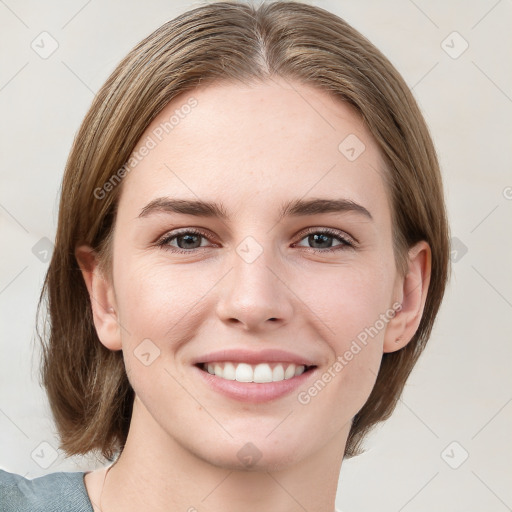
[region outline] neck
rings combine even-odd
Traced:
[[[229,512],[257,512],[270,509],[274,512],[302,512],[309,509],[318,512],[333,512],[341,463],[348,430],[342,429],[318,451],[306,459],[289,466],[272,467],[262,465],[255,469],[249,469],[236,460],[229,464],[220,465],[193,451],[193,447],[182,445],[159,427],[138,399],[135,399],[129,435],[123,451],[116,462],[110,469],[102,490],[101,503],[102,510],[106,512],[150,510],[154,512],[172,512],[177,511],[198,512],[202,510]]]

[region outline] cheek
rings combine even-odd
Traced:
[[[201,298],[206,296],[219,280],[219,272],[200,269],[195,265],[171,265],[164,259],[134,258],[121,260],[117,268],[116,296],[119,312],[119,318],[122,325],[124,342],[133,337],[131,344],[142,338],[152,339],[158,345],[187,338],[191,326],[199,321],[198,317],[203,307]]]
[[[329,417],[332,422],[332,433],[336,432],[341,424],[346,424],[365,404],[374,386],[383,353],[383,340],[387,323],[381,319],[388,309],[388,282],[378,278],[381,272],[346,272],[334,273],[330,281],[329,292],[314,286],[303,287],[301,292],[316,313],[328,327],[322,330],[321,341],[329,345],[331,356],[329,363],[321,369],[316,379],[311,385],[300,390],[297,398],[305,414],[319,418]]]
[[[392,287],[394,279],[393,267],[377,264],[373,266],[347,267],[340,267],[333,269],[324,276],[312,275],[308,278],[301,278],[297,283],[297,293],[325,325],[323,333],[337,353],[346,349],[346,344],[377,323],[379,334],[372,337],[381,340],[385,331],[385,327],[379,319],[389,310]]]
[[[320,337],[330,346],[332,358],[327,367],[319,377],[322,382],[318,383],[315,390],[306,390],[305,401],[319,389],[330,388],[324,396],[331,395],[323,404],[334,403],[342,405],[340,412],[355,414],[365,402],[374,385],[383,353],[383,344],[385,332],[392,315],[390,307],[391,289],[394,278],[394,269],[392,259],[388,265],[377,263],[359,269],[351,268],[341,268],[329,275],[328,288],[314,286],[315,280],[311,280],[309,285],[302,285],[300,296],[308,298],[308,303],[325,326]]]

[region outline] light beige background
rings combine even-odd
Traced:
[[[319,0],[309,2],[338,14],[362,32],[388,56],[412,88],[431,129],[442,166],[454,245],[453,277],[429,346],[413,373],[394,416],[367,440],[367,453],[343,464],[337,503],[342,511],[512,511],[511,467],[512,387],[512,270],[512,193],[511,152],[512,102],[511,37],[512,4],[510,0],[436,1]],[[0,0],[0,75],[1,149],[0,226],[1,230],[0,305],[2,356],[0,362],[0,467],[32,478],[55,471],[87,470],[99,465],[101,461],[64,458],[57,448],[55,429],[38,381],[38,353],[34,351],[35,308],[46,267],[42,238],[53,240],[56,228],[57,200],[64,164],[74,136],[96,92],[122,57],[141,39],[169,19],[201,2],[150,0],[66,1]],[[55,52],[45,60],[30,47],[45,30],[59,44]]]

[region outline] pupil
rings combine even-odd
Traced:
[[[330,235],[322,234],[323,233],[319,233],[315,234],[309,235],[309,243],[314,244],[320,243],[321,247],[320,248],[330,247],[332,244],[332,240],[330,240]]]

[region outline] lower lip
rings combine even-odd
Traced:
[[[292,392],[302,385],[316,372],[317,368],[314,368],[297,376],[282,381],[263,383],[259,383],[249,382],[247,383],[224,379],[209,373],[195,366],[193,366],[205,383],[216,391],[230,398],[240,401],[250,403],[259,403],[266,402],[280,398]]]

